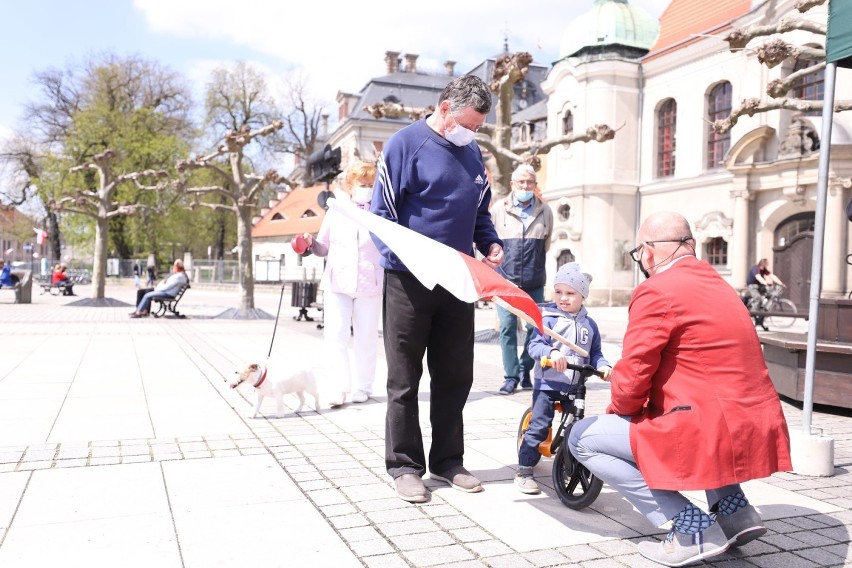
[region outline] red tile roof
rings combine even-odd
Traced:
[[[651,59],[665,52],[669,51],[676,46],[680,47],[689,43],[690,38],[695,41],[701,38],[690,37],[695,34],[710,33],[717,33],[730,26],[731,21],[749,12],[751,8],[752,0],[715,0],[711,3],[706,0],[672,0],[660,18],[660,32],[658,38],[645,59]]]
[[[307,232],[315,233],[319,230],[325,211],[318,205],[317,196],[326,189],[325,184],[304,188],[297,188],[288,193],[282,200],[268,211],[252,228],[251,234],[253,238],[264,237],[290,236]]]

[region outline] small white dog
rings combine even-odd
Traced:
[[[244,383],[253,384],[257,396],[252,418],[257,418],[260,414],[261,404],[266,397],[274,397],[276,404],[276,416],[281,418],[284,414],[283,395],[290,393],[297,394],[300,403],[295,412],[300,412],[305,405],[305,393],[311,394],[315,401],[315,409],[319,413],[320,403],[317,388],[316,376],[313,370],[301,370],[293,372],[279,379],[275,379],[266,376],[268,369],[257,364],[251,364],[241,372],[236,372],[238,379],[230,383],[230,388],[235,388]]]

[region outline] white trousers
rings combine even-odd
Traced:
[[[375,376],[378,333],[382,304],[382,295],[352,298],[350,295],[325,291],[323,295],[324,327],[324,337],[329,356],[330,375],[337,386],[334,391],[345,393],[361,391],[368,395],[372,394]],[[348,350],[352,338],[353,351]]]

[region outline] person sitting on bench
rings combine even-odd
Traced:
[[[173,266],[172,274],[154,289],[144,294],[141,299],[135,311],[130,314],[130,318],[135,318],[148,317],[152,301],[155,298],[166,298],[170,299],[176,297],[182,288],[188,284],[188,278],[185,272],[184,266],[181,260],[175,260]]]
[[[15,284],[12,278],[11,269],[10,267],[6,265],[4,260],[0,258],[0,287],[13,287]]]
[[[69,279],[68,275],[66,273],[67,265],[63,264],[57,264],[54,269],[51,282],[53,286],[58,286],[63,288],[63,295],[70,296],[76,295],[73,292],[73,284]]]

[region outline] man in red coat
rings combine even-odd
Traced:
[[[638,545],[640,554],[663,565],[678,566],[720,554],[732,546],[742,546],[767,532],[756,510],[747,502],[739,483],[791,469],[788,431],[777,394],[771,382],[758,339],[748,313],[737,293],[709,264],[695,258],[695,243],[688,222],[680,213],[662,212],[650,216],[639,229],[637,246],[630,254],[647,279],[635,289],[629,308],[629,319],[621,357],[611,373],[611,402],[606,415],[586,418],[574,425],[569,438],[569,449],[591,472],[617,490],[657,527],[671,520],[674,526],[662,543],[643,542]],[[711,514],[702,511],[681,494],[681,490],[705,490]]]

